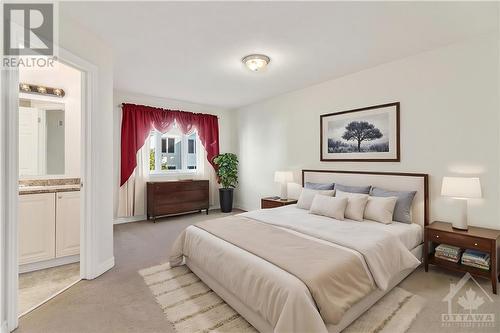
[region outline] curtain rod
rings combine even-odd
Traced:
[[[131,104],[129,103],[121,103],[117,106],[120,108],[122,108],[124,104]],[[184,111],[179,110],[175,110],[173,111],[189,112],[193,113],[197,113],[198,112]],[[156,107],[152,107],[155,108],[163,109],[164,108]],[[218,117],[217,115],[217,119],[220,119],[219,115]]]

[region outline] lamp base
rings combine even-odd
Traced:
[[[281,191],[280,200],[285,201],[287,200],[287,183],[282,183],[281,186]]]
[[[465,231],[469,230],[468,229],[468,226],[463,227],[459,226],[454,226],[456,225],[452,224],[452,229],[460,230]]]
[[[455,220],[452,224],[452,228],[459,230],[468,230],[468,208],[467,204],[468,204],[466,199],[458,199],[458,198],[454,200],[458,203],[458,204],[460,211],[461,209],[460,215],[457,220]]]

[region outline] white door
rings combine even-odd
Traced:
[[[55,258],[55,193],[47,193],[45,194],[28,194],[19,196],[19,213],[18,217],[19,235],[19,264],[26,264]]]
[[[56,210],[56,257],[61,257],[79,254],[80,248],[80,192],[63,192],[57,193]]]
[[[39,174],[39,162],[38,158],[39,154],[39,111],[37,108],[25,107],[19,107],[19,175],[35,175]]]

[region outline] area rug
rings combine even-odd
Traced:
[[[140,270],[140,274],[177,333],[208,332],[236,332],[240,333],[257,332],[252,326],[218,296],[193,273],[185,266],[171,268],[168,263]],[[343,331],[350,333],[382,333],[389,332],[393,333],[406,332],[424,305],[424,299],[403,289],[396,287],[348,327]]]

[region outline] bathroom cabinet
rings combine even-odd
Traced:
[[[79,254],[80,240],[80,192],[75,191],[71,192],[44,193],[38,194],[25,194],[19,196],[19,265],[29,264],[77,255]],[[51,265],[49,264],[43,266],[46,267]]]
[[[80,244],[80,192],[60,192],[62,193],[56,193],[56,247],[56,257],[61,257],[79,254]]]
[[[55,193],[46,193],[44,194],[32,194],[19,196],[19,212],[18,216],[19,244],[19,264],[24,264],[46,260],[55,258],[55,234],[56,236],[55,222],[56,218]]]

